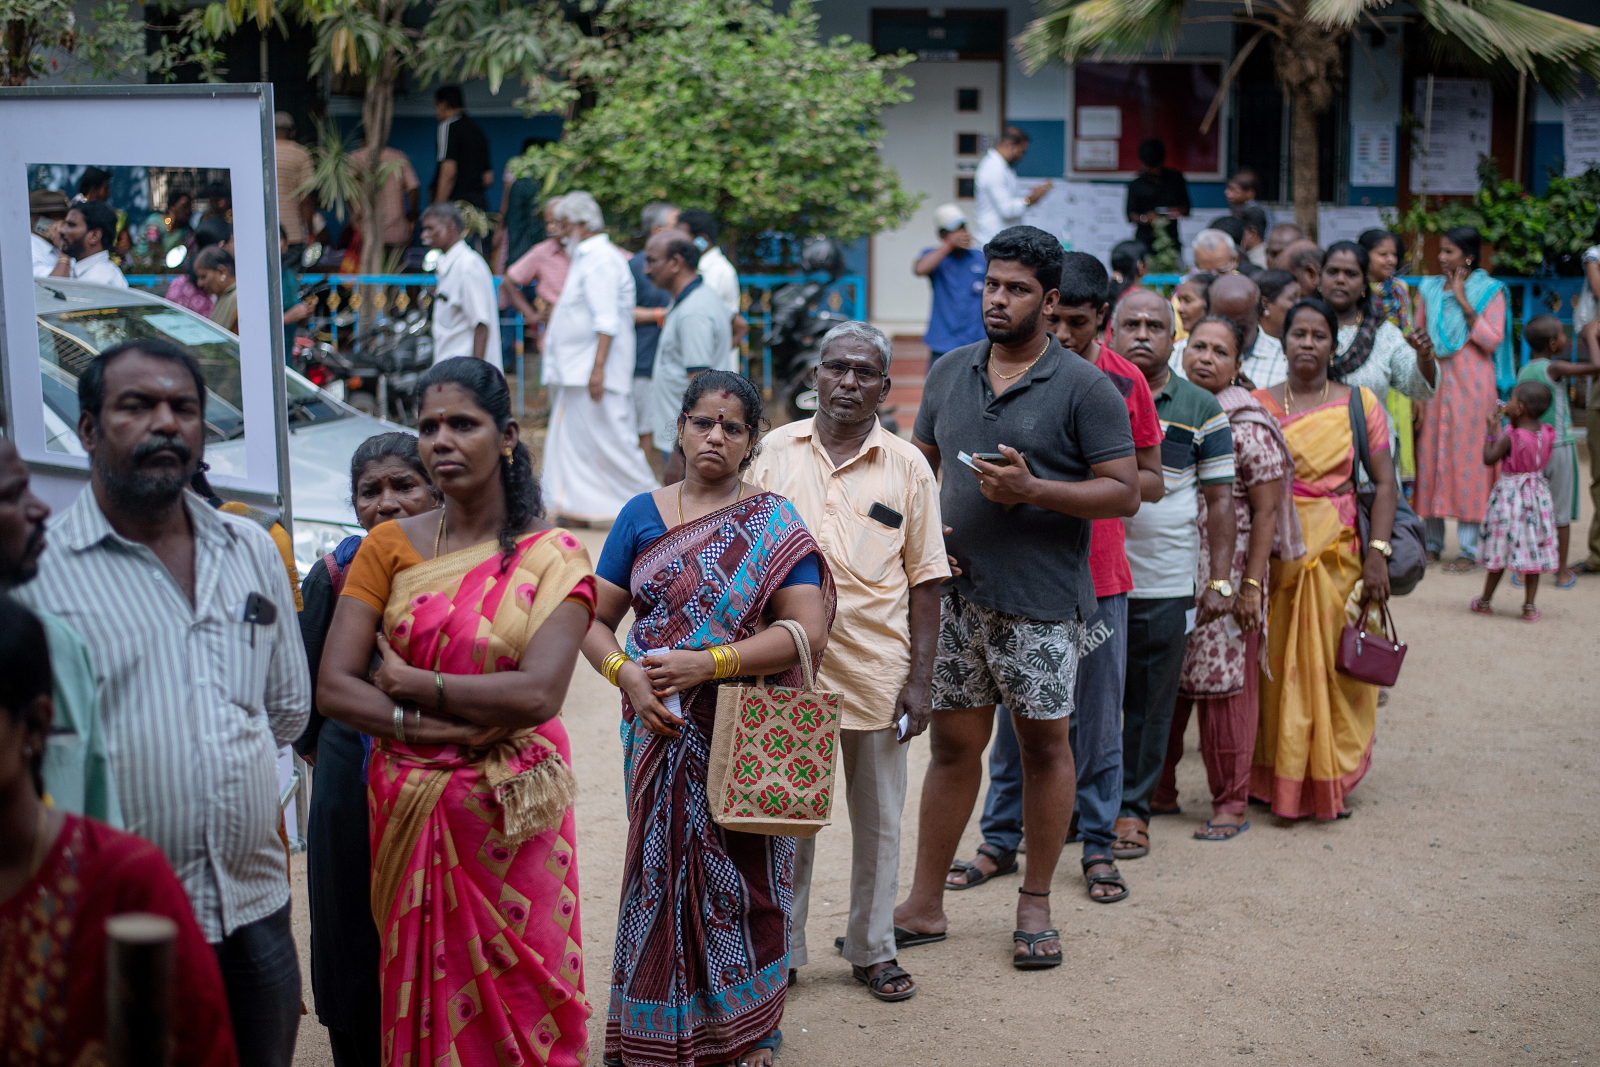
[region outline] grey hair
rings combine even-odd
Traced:
[[[563,195],[553,214],[556,219],[566,222],[585,225],[590,231],[597,232],[602,231],[605,227],[604,219],[600,208],[591,194],[583,191],[575,191]]]
[[[1121,307],[1128,299],[1142,295],[1153,296],[1163,308],[1167,318],[1169,327],[1173,326],[1175,322],[1173,309],[1171,301],[1156,291],[1135,286],[1126,290],[1113,308],[1111,323],[1115,331]]]
[[[668,202],[658,201],[649,203],[642,209],[640,217],[642,230],[647,235],[653,232],[656,227],[663,225],[670,216],[678,212],[678,207]]]
[[[422,219],[436,218],[453,227],[458,234],[464,232],[465,226],[464,220],[460,210],[451,202],[441,202],[430,205],[422,211]]]
[[[1200,232],[1195,238],[1193,243],[1195,249],[1203,249],[1207,251],[1214,251],[1224,247],[1229,255],[1237,257],[1237,247],[1232,237],[1224,231],[1213,229],[1207,229]]]
[[[822,337],[818,352],[825,358],[831,345],[837,340],[850,339],[861,340],[871,345],[881,356],[884,374],[888,373],[892,359],[892,346],[888,337],[880,330],[866,322],[856,321],[846,321],[832,328]]]

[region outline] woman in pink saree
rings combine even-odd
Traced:
[[[587,554],[574,537],[543,522],[528,452],[519,442],[503,376],[483,361],[459,358],[436,365],[420,382],[419,451],[445,501],[443,509],[375,526],[352,562],[325,646],[318,686],[319,709],[374,738],[367,779],[373,856],[372,904],[381,939],[382,1063],[391,1065],[484,1064],[574,1067],[586,1057],[590,1008],[584,993],[570,746],[559,713],[582,639],[594,611],[594,578]]]

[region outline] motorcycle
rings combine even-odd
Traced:
[[[827,309],[823,303],[828,286],[845,273],[843,250],[835,240],[817,235],[806,240],[802,247],[800,265],[806,275],[823,274],[826,280],[809,277],[805,281],[788,283],[775,287],[770,294],[771,318],[767,340],[771,350],[774,390],[781,398],[790,420],[810,418],[817,408],[816,369],[820,359],[820,340],[833,327],[849,317]]]

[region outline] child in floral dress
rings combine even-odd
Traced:
[[[1535,604],[1539,574],[1556,571],[1559,566],[1552,496],[1542,473],[1551,456],[1555,439],[1554,427],[1539,421],[1554,399],[1548,386],[1537,382],[1522,382],[1516,386],[1502,413],[1512,426],[1504,436],[1499,431],[1500,411],[1490,414],[1482,457],[1485,465],[1501,464],[1499,477],[1489,495],[1480,558],[1487,571],[1484,593],[1470,602],[1472,612],[1492,615],[1491,598],[1504,571],[1510,568],[1524,577],[1525,591],[1522,620],[1535,623],[1542,616]]]

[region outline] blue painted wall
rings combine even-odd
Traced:
[[[1065,122],[1061,120],[1021,119],[1010,118],[1006,121],[1027,133],[1030,139],[1028,152],[1015,168],[1018,176],[1032,178],[1059,178],[1065,174]]]

